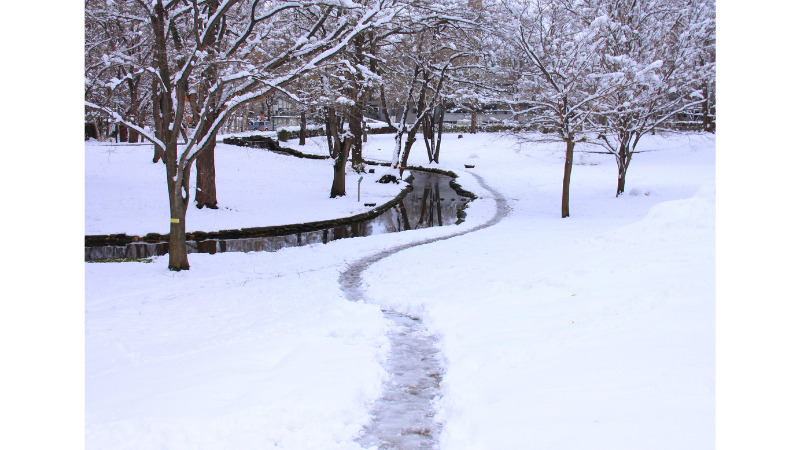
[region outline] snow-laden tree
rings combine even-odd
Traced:
[[[365,101],[379,78],[375,71],[376,57],[369,51],[375,35],[374,30],[368,30],[353,38],[324,71],[320,71],[297,85],[297,99],[308,108],[315,108],[321,110],[329,153],[333,161],[333,179],[329,197],[334,198],[346,195],[346,179],[347,161],[351,160],[351,168],[357,172],[364,172],[364,163],[361,151],[362,147]]]
[[[642,136],[650,132],[675,130],[677,118],[684,113],[707,107],[713,94],[714,64],[703,58],[709,50],[713,53],[713,38],[709,47],[708,31],[713,32],[713,1],[700,0],[687,3],[668,0],[598,0],[591,15],[584,19],[586,26],[597,27],[604,40],[599,48],[601,73],[623,75],[621,88],[610,95],[600,99],[594,119],[599,141],[605,152],[614,156],[618,167],[616,196],[624,192],[626,176],[633,155]]]
[[[152,124],[148,117],[149,110],[152,106],[152,99],[149,92],[152,76],[139,68],[153,57],[151,52],[129,52],[128,49],[140,49],[147,46],[148,33],[142,31],[143,23],[128,20],[130,9],[123,4],[114,12],[100,6],[102,3],[96,0],[86,1],[85,20],[85,96],[87,100],[117,109],[123,117],[141,127]],[[139,136],[135,130],[120,124],[116,137],[123,142],[138,142]],[[110,78],[119,80],[115,89],[111,90],[102,80]],[[112,56],[121,52],[128,53],[128,57],[111,60]],[[87,108],[87,115],[98,117],[99,111]]]
[[[469,57],[473,55],[470,48],[463,45],[463,36],[466,30],[477,28],[476,15],[473,10],[464,8],[463,2],[445,1],[434,4],[420,4],[421,13],[410,18],[401,38],[392,43],[393,52],[404,56],[394,71],[395,91],[401,92],[400,103],[402,110],[399,119],[399,126],[395,135],[395,147],[391,166],[399,170],[401,177],[407,164],[411,149],[417,138],[417,133],[421,130],[430,162],[438,161],[441,143],[441,134],[445,103],[444,94],[452,82],[453,75],[469,64]],[[413,122],[409,122],[409,113],[412,109],[415,114]]]
[[[85,106],[102,111],[142,135],[163,153],[170,208],[169,268],[176,271],[189,269],[186,242],[185,216],[190,197],[189,180],[192,165],[232,112],[240,106],[273,90],[282,90],[294,80],[325,65],[356,36],[375,25],[391,21],[400,6],[391,0],[365,0],[361,3],[344,0],[222,0],[218,2],[169,0],[119,0],[112,2],[86,3],[86,9],[118,18],[124,25],[125,33],[141,36],[136,45],[116,46],[87,61],[87,66],[97,67],[97,77],[87,77],[87,91],[98,92],[105,89],[109,97],[115,94],[132,74],[147,73],[153,78],[152,89],[154,130],[147,130],[125,115],[127,110],[110,102],[95,102],[88,98]],[[209,69],[214,71],[196,104],[197,120],[183,144],[177,138],[191,108],[188,95],[197,91],[199,76]],[[130,71],[120,78],[112,68],[121,65],[131,65]],[[87,33],[87,41],[95,37]]]
[[[469,132],[475,134],[478,129],[477,114],[493,111],[499,106],[503,108],[505,101],[513,91],[513,85],[507,81],[504,64],[498,60],[514,51],[500,51],[502,47],[507,47],[507,36],[494,32],[506,17],[505,12],[497,3],[488,3],[484,6],[480,0],[468,2],[466,13],[475,25],[460,27],[455,41],[458,48],[470,54],[465,60],[447,75],[449,81],[443,94],[447,104],[457,111],[469,111],[471,116]]]
[[[604,74],[599,69],[601,63],[599,50],[605,39],[594,20],[588,25],[584,22],[593,12],[590,2],[582,0],[503,0],[509,17],[503,28],[498,29],[513,45],[507,47],[514,52],[503,59],[520,61],[513,68],[513,81],[519,92],[519,100],[509,102],[523,126],[543,132],[552,139],[566,143],[561,212],[562,218],[569,217],[569,190],[575,143],[589,139],[593,131],[590,120],[595,113],[599,101],[620,89],[621,74]]]
[[[361,143],[361,120],[356,117],[362,117],[358,110],[361,104],[359,98],[362,91],[355,77],[359,69],[353,70],[345,64],[344,74],[328,73],[323,74],[320,78],[324,95],[319,99],[323,104],[326,137],[330,155],[333,160],[333,179],[329,197],[334,198],[346,195],[346,178],[347,162],[354,146]],[[355,162],[356,170],[360,169],[360,165]]]
[[[409,109],[418,109],[415,122],[397,130],[398,149],[402,149],[402,138],[408,134],[404,154],[399,150],[394,153],[395,167],[400,167],[401,175],[417,133],[422,129],[430,158],[437,160],[439,143],[433,139],[433,111],[443,112],[443,108],[435,109],[441,102],[440,91],[445,80],[444,73],[453,68],[453,61],[463,55],[449,36],[454,29],[468,23],[459,10],[460,4],[456,1],[434,3],[426,0],[413,0],[405,3],[403,9],[392,22],[371,28],[353,38],[326,70],[315,75],[313,83],[305,83],[302,96],[323,107],[329,152],[334,161],[334,176],[330,196],[335,197],[346,194],[345,178],[346,162],[349,157],[354,171],[363,171],[362,143],[366,136],[363,122],[368,99],[380,97],[382,114],[389,126],[394,127],[389,118],[385,91],[398,92],[398,85],[408,84],[403,100],[396,100],[405,109],[399,120],[407,120]]]
[[[406,167],[411,149],[415,142],[417,134],[421,127],[432,122],[433,114],[439,106],[441,115],[442,88],[446,80],[447,71],[451,69],[458,59],[465,57],[465,53],[446,45],[442,46],[433,32],[429,31],[433,36],[427,37],[425,31],[414,36],[413,66],[408,70],[407,93],[400,119],[400,125],[395,135],[395,150],[393,154],[392,166],[399,169],[400,177]],[[438,158],[438,147],[431,149],[425,133],[426,142],[430,159]],[[408,112],[413,108],[416,114],[413,122],[408,122]],[[405,143],[402,142],[405,134]]]
[[[716,9],[715,0],[690,0],[685,3],[679,3],[685,5],[682,19],[676,29],[674,40],[680,48],[685,49],[681,56],[684,69],[680,73],[678,77],[687,89],[683,90],[683,95],[688,95],[687,101],[702,100],[698,113],[694,115],[700,118],[700,126],[703,131],[715,132],[716,90]]]

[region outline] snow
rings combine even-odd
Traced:
[[[267,253],[190,254],[191,271],[168,272],[166,257],[155,258],[153,263],[86,263],[85,268],[86,448],[233,448],[336,449],[361,448],[355,443],[386,378],[388,322],[381,307],[417,315],[439,339],[444,370],[437,419],[443,421],[442,449],[544,448],[549,449],[636,449],[713,448],[715,443],[715,138],[709,135],[644,136],[632,161],[624,195],[615,199],[616,163],[607,155],[578,153],[573,170],[569,219],[559,218],[564,148],[559,144],[522,144],[498,134],[444,134],[440,168],[456,171],[460,184],[480,197],[469,205],[465,224],[343,240]],[[332,177],[331,161],[306,160],[219,144],[217,154],[219,211],[189,209],[187,228],[206,231],[341,217],[363,210],[353,199],[358,174],[348,174],[348,197],[327,199]],[[151,163],[151,146],[107,146],[94,142],[86,145],[86,234],[164,232],[168,225],[163,165]],[[506,198],[512,210],[499,224],[456,237],[410,248],[378,261],[364,272],[365,303],[348,301],[336,281],[348,263],[399,245],[449,235],[481,226],[495,215],[495,202],[470,171],[479,175]],[[393,135],[370,135],[364,149],[365,158],[390,161],[394,146]],[[379,200],[391,198],[402,187],[370,183],[366,176],[361,188]],[[328,152],[323,138],[312,138],[304,149],[291,140],[287,146],[320,155]],[[411,153],[411,165],[428,165],[423,145],[418,142]]]
[[[353,195],[329,200],[333,169],[330,161],[302,159],[276,154],[265,150],[227,145],[219,142],[215,151],[217,190],[219,209],[197,209],[193,203],[196,174],[194,167],[190,183],[192,200],[187,212],[187,231],[213,231],[306,222],[353,216],[370,210],[364,203],[385,203],[397,195],[405,185],[375,183],[381,174],[365,174],[361,187],[361,202]],[[94,141],[86,144],[85,169],[86,182],[85,231],[87,235],[124,233],[142,236],[148,233],[169,234],[169,205],[165,180],[165,169],[162,163],[152,163],[152,145],[103,143]],[[359,174],[347,173],[348,192],[355,194]]]

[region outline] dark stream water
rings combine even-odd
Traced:
[[[208,253],[266,251],[276,251],[285,247],[292,247],[317,243],[326,243],[333,240],[438,226],[452,225],[458,221],[458,212],[469,200],[458,195],[449,184],[452,178],[445,175],[419,171],[413,171],[412,191],[397,205],[375,218],[347,225],[309,232],[305,232],[281,236],[233,239],[208,239],[200,241],[187,241],[188,253]],[[125,245],[116,245],[85,247],[85,261],[125,258],[142,258],[166,254],[168,250],[168,243],[133,242]]]

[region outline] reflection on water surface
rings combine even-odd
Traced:
[[[340,226],[311,232],[305,232],[282,236],[230,239],[208,239],[200,241],[187,241],[188,253],[203,253],[275,251],[285,247],[292,247],[317,243],[326,243],[333,240],[431,227],[451,225],[458,221],[458,212],[468,200],[459,196],[449,184],[451,178],[447,176],[414,170],[412,183],[413,189],[401,202],[377,217],[349,225]],[[85,261],[105,259],[132,258],[143,258],[166,254],[168,250],[168,243],[133,242],[126,245],[115,245],[91,247],[85,247]]]

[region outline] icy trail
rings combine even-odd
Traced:
[[[388,336],[391,346],[386,369],[392,378],[385,383],[382,397],[373,406],[373,421],[356,442],[366,447],[409,449],[422,449],[437,448],[442,424],[435,420],[436,407],[434,403],[439,396],[439,385],[444,372],[440,362],[437,339],[427,329],[420,319],[389,309],[382,308],[385,317],[394,324]],[[339,277],[339,285],[350,301],[365,301],[381,305],[380,299],[370,299],[364,294],[362,274],[371,265],[383,259],[406,249],[471,233],[498,224],[509,212],[509,206],[504,196],[492,188],[478,175],[471,173],[483,188],[492,193],[496,204],[496,214],[488,221],[480,225],[448,235],[394,247],[351,263]]]

